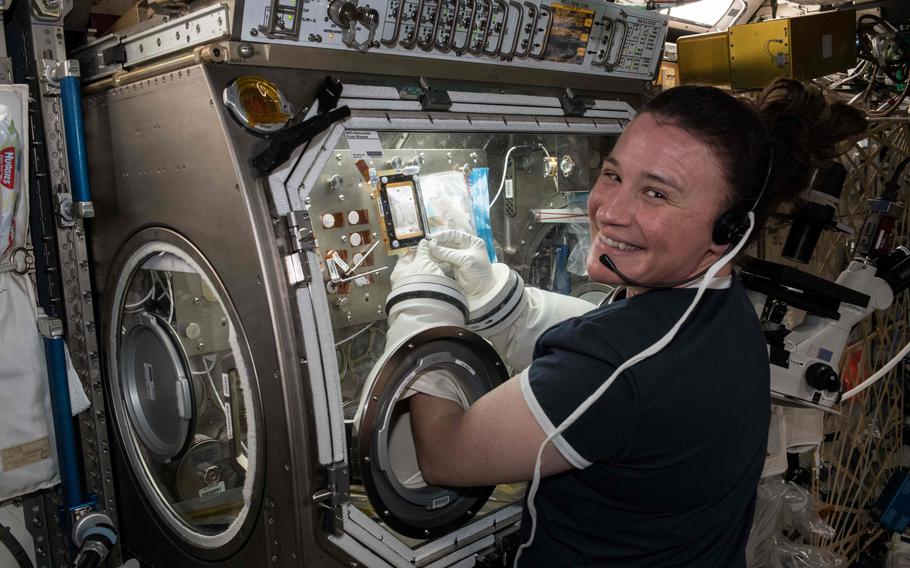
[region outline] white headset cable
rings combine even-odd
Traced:
[[[531,520],[531,528],[528,541],[520,546],[516,554],[514,565],[517,568],[522,551],[532,545],[535,535],[537,522],[534,501],[540,482],[541,474],[542,454],[547,444],[560,435],[573,424],[592,406],[624,371],[641,361],[653,356],[669,344],[697,305],[708,285],[718,271],[734,258],[746,243],[754,227],[755,221],[754,212],[748,212],[749,226],[739,243],[713,264],[705,274],[700,283],[694,298],[684,313],[669,331],[656,342],[620,365],[607,380],[575,409],[541,444],[537,454],[534,474],[527,495],[528,514]]]

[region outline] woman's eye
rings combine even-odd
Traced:
[[[653,189],[650,189],[646,191],[646,195],[653,198],[658,199],[666,199],[666,196],[662,193],[658,191]]]

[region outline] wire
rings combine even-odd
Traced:
[[[146,296],[140,300],[134,303],[125,304],[124,307],[126,309],[133,309],[143,305],[146,301],[150,299],[156,290],[156,288],[153,282],[150,290]]]
[[[170,305],[167,322],[170,324],[173,318],[175,306],[173,291],[172,285],[170,277],[166,275],[165,279],[167,283],[168,292],[168,296],[170,303]]]
[[[4,525],[0,524],[0,543],[2,543],[13,557],[20,568],[34,568],[31,560],[24,548],[12,533],[10,528]]]
[[[210,373],[213,369],[215,365],[215,361],[213,360],[208,368],[202,371],[191,371],[191,374],[196,375],[201,375]],[[203,356],[203,361],[205,361],[204,357]]]
[[[517,145],[509,148],[505,156],[503,163],[503,171],[500,184],[496,194],[491,201],[489,205],[491,208],[496,203],[503,189],[505,182],[508,169],[507,166],[511,153],[515,150],[521,148],[530,148],[535,146],[533,145]]]
[[[748,214],[749,226],[737,245],[730,250],[709,268],[699,285],[693,300],[684,313],[669,331],[659,340],[626,361],[616,369],[610,377],[572,412],[544,441],[540,446],[536,458],[534,474],[527,495],[528,512],[531,520],[531,528],[528,541],[520,546],[515,557],[514,566],[517,567],[522,551],[533,543],[537,526],[536,508],[533,502],[540,484],[542,455],[546,445],[566,430],[593,405],[624,371],[638,363],[658,353],[669,344],[697,305],[711,280],[720,270],[737,255],[746,243],[755,225],[755,215],[751,210]]]
[[[375,322],[371,322],[361,329],[355,333],[335,343],[334,345],[336,348],[341,345],[352,340],[367,331]]]
[[[841,403],[853,397],[867,389],[882,378],[910,353],[910,343],[907,343],[896,356],[875,373],[858,385],[844,393],[840,398]]]

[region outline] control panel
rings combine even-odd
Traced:
[[[546,3],[541,0],[389,0],[385,3],[374,0],[252,0],[244,5],[242,40],[437,59],[461,60],[494,65],[519,66],[539,69],[647,80],[655,78],[667,29],[667,15],[601,1],[567,1]]]

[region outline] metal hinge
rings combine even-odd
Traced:
[[[291,253],[284,258],[289,283],[293,286],[305,286],[309,284],[312,278],[305,253],[315,250],[315,242],[308,212],[304,211],[291,211],[286,215]]]
[[[327,528],[337,536],[341,536],[343,532],[343,515],[341,506],[350,499],[350,481],[348,465],[342,462],[337,462],[326,467],[324,471],[326,476],[326,488],[316,492],[313,496],[313,501],[326,510]]]

